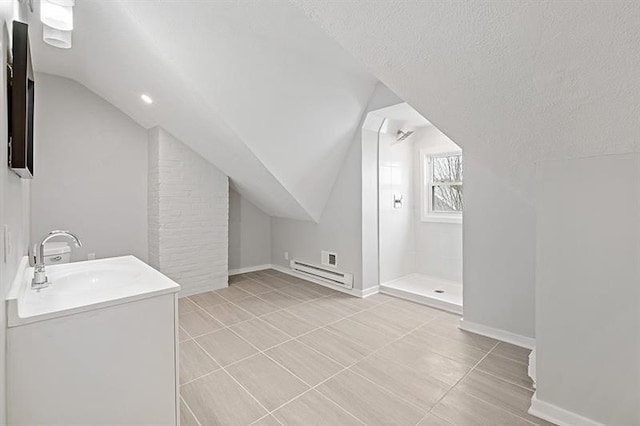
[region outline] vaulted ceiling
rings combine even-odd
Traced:
[[[120,108],[145,127],[161,125],[229,175],[235,188],[270,215],[318,221],[373,88],[379,79],[468,152],[484,158],[489,168],[526,193],[530,191],[530,168],[536,160],[640,150],[640,80],[638,72],[640,68],[640,1],[579,2],[540,0],[463,1],[351,0],[347,1],[304,0],[124,1],[78,1],[75,8],[74,48],[65,51],[42,44],[39,24],[32,34],[35,69],[75,79]],[[155,100],[152,106],[143,105],[138,96],[148,92]]]
[[[574,157],[640,150],[640,1],[476,0],[420,1],[398,0],[371,1],[367,0],[332,1],[320,0],[291,0],[380,80],[468,152],[473,151],[497,174],[526,193],[530,191],[530,172],[535,160]]]
[[[30,16],[32,52],[35,70],[72,78],[100,95],[147,128],[159,125],[172,133],[228,175],[237,190],[270,215],[306,220],[319,220],[369,98],[378,82],[334,41],[313,24],[300,9],[285,1],[230,0],[202,1],[125,1],[77,1],[74,11],[73,49],[57,49],[42,43],[38,11]],[[139,99],[142,93],[149,94],[155,102],[147,106]]]

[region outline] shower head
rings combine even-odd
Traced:
[[[398,130],[397,132],[396,139],[398,142],[406,139],[414,133],[414,131],[407,131],[405,132],[401,130]]]

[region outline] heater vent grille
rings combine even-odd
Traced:
[[[295,271],[321,281],[349,289],[353,288],[353,275],[349,273],[346,273],[322,266],[296,260],[292,260],[290,263],[290,268]]]
[[[337,267],[337,254],[332,252],[325,251],[321,251],[321,261],[322,265],[334,267],[334,268]]]

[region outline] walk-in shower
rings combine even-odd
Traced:
[[[384,111],[387,115],[378,132],[378,257],[379,279],[381,291],[462,314],[462,154],[459,147],[407,105],[395,109],[389,108]]]

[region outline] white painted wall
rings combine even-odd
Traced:
[[[35,167],[38,179],[33,180],[32,193],[32,243],[36,243],[42,235],[54,229],[66,229],[77,234],[83,243],[82,248],[72,250],[72,260],[87,260],[87,253],[95,253],[97,258],[101,258],[132,254],[144,261],[147,260],[148,243],[147,232],[147,131],[118,109],[85,87],[69,79],[47,74],[36,73],[35,133],[36,137]]]
[[[537,399],[544,405],[540,409],[548,409],[548,403],[605,425],[640,425],[640,364],[640,166],[640,153],[627,154],[542,162],[537,169],[537,228],[538,232],[536,277]],[[574,418],[564,423],[587,423]]]
[[[514,187],[511,183],[493,172],[481,155],[471,148],[464,148],[464,211],[463,232],[464,320],[530,338],[535,337],[534,323],[535,265],[535,217],[534,200]],[[533,180],[533,166],[521,165],[523,170],[531,174],[529,179]]]
[[[271,217],[230,187],[229,195],[229,271],[271,264]]]
[[[375,222],[377,236],[377,179],[373,182],[362,182],[362,167],[373,167],[375,177],[377,166],[377,144],[364,144],[360,130],[354,137],[324,211],[318,223],[272,217],[272,263],[286,267],[290,264],[282,257],[285,251],[289,252],[290,258],[320,264],[321,260],[321,250],[328,250],[338,253],[338,270],[354,274],[354,288],[360,290],[377,284],[377,261],[374,270],[368,265],[363,265],[363,241],[362,235],[363,223],[363,215],[369,214]],[[367,112],[400,102],[396,95],[382,85],[378,85],[372,94],[366,109]],[[375,200],[372,209],[363,206],[363,197]],[[365,278],[363,285],[363,276],[371,276],[375,273],[376,281]],[[369,161],[362,161],[371,157],[375,159],[372,166]],[[373,249],[377,254],[377,244],[372,248],[364,244],[367,249]],[[366,116],[366,112],[360,122],[360,128]],[[365,185],[367,189],[363,192]]]
[[[7,84],[0,84],[0,227],[0,235],[1,239],[0,244],[0,297],[3,301],[14,279],[21,258],[26,255],[29,240],[30,200],[29,194],[31,181],[21,179],[8,169],[7,148],[8,123],[7,118]],[[7,82],[6,68],[6,60],[10,46],[11,21],[24,12],[15,1],[0,2],[0,50],[2,58],[0,60],[0,81]],[[1,302],[0,307],[0,424],[6,424],[6,374],[5,369],[6,361],[5,357],[6,349],[6,310],[5,303]],[[5,250],[3,242],[6,237],[9,242],[9,250]],[[9,235],[5,235],[5,224]]]
[[[380,133],[379,142],[379,208],[380,282],[385,283],[414,272],[414,252],[415,248],[414,227],[414,150],[411,138],[398,142],[394,132],[388,133]],[[394,207],[394,196],[400,196],[404,199],[402,205],[399,209]]]
[[[229,198],[228,178],[210,163],[163,129],[156,127],[149,131],[149,174],[148,178],[149,192],[149,263],[154,267],[182,285],[181,295],[187,295],[226,287],[228,274]]]
[[[359,157],[359,143],[352,143],[325,210],[318,223],[273,217],[271,221],[272,227],[272,263],[289,268],[289,261],[284,259],[283,253],[288,251],[290,259],[296,259],[321,265],[321,250],[327,250],[337,253],[338,261],[337,270],[354,274],[354,288],[362,289],[361,268],[360,212],[359,201],[360,194]]]
[[[419,273],[451,281],[462,283],[463,261],[463,243],[462,224],[454,223],[430,222],[421,220],[421,209],[423,193],[422,171],[421,167],[422,153],[434,154],[456,152],[460,150],[458,146],[434,126],[426,126],[419,129],[411,137],[414,149],[413,156],[414,199],[413,208],[414,232],[414,264],[413,271]]]

